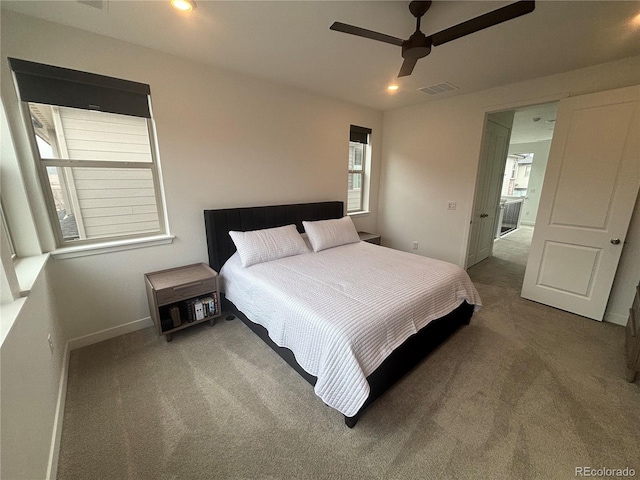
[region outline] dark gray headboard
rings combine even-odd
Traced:
[[[295,224],[299,232],[303,233],[302,221],[312,221],[341,218],[344,214],[344,203],[339,201],[323,202],[270,206],[248,207],[213,210],[204,210],[204,217],[210,267],[219,272],[223,264],[236,250],[235,246],[227,232],[232,231],[246,231],[283,226],[290,224]]]

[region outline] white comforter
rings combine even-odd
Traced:
[[[465,300],[479,309],[481,303],[478,293],[465,271],[453,264],[378,246],[362,242],[290,257],[242,268],[237,252],[221,268],[221,287],[228,299],[251,320],[264,326],[275,343],[293,351],[297,361],[308,373],[317,377],[315,392],[327,404],[349,417],[355,415],[368,397],[369,387],[366,377],[374,371],[394,349],[431,321],[449,313]]]

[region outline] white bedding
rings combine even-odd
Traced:
[[[305,371],[317,377],[315,392],[327,404],[349,417],[355,415],[368,397],[369,387],[366,377],[374,371],[394,349],[431,321],[449,313],[465,300],[479,309],[481,303],[478,293],[465,271],[456,265],[362,242],[280,259],[243,268],[237,252],[221,268],[221,287],[228,299],[251,320],[264,326],[275,343],[293,351],[297,361]]]

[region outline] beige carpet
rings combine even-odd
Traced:
[[[592,321],[518,298],[529,230],[522,228],[497,242],[494,256],[469,270],[484,302],[484,308],[464,327],[368,409],[354,429],[345,428],[342,417],[315,396],[311,387],[239,321],[219,321],[214,328],[204,324],[183,331],[167,344],[149,328],[72,352],[58,472],[58,479],[522,479],[575,479],[575,467],[608,468],[632,467],[640,476],[640,387],[624,381],[624,328]]]

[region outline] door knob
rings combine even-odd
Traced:
[[[610,241],[611,244],[616,245],[620,244],[621,243],[620,239],[616,238],[612,238]]]

